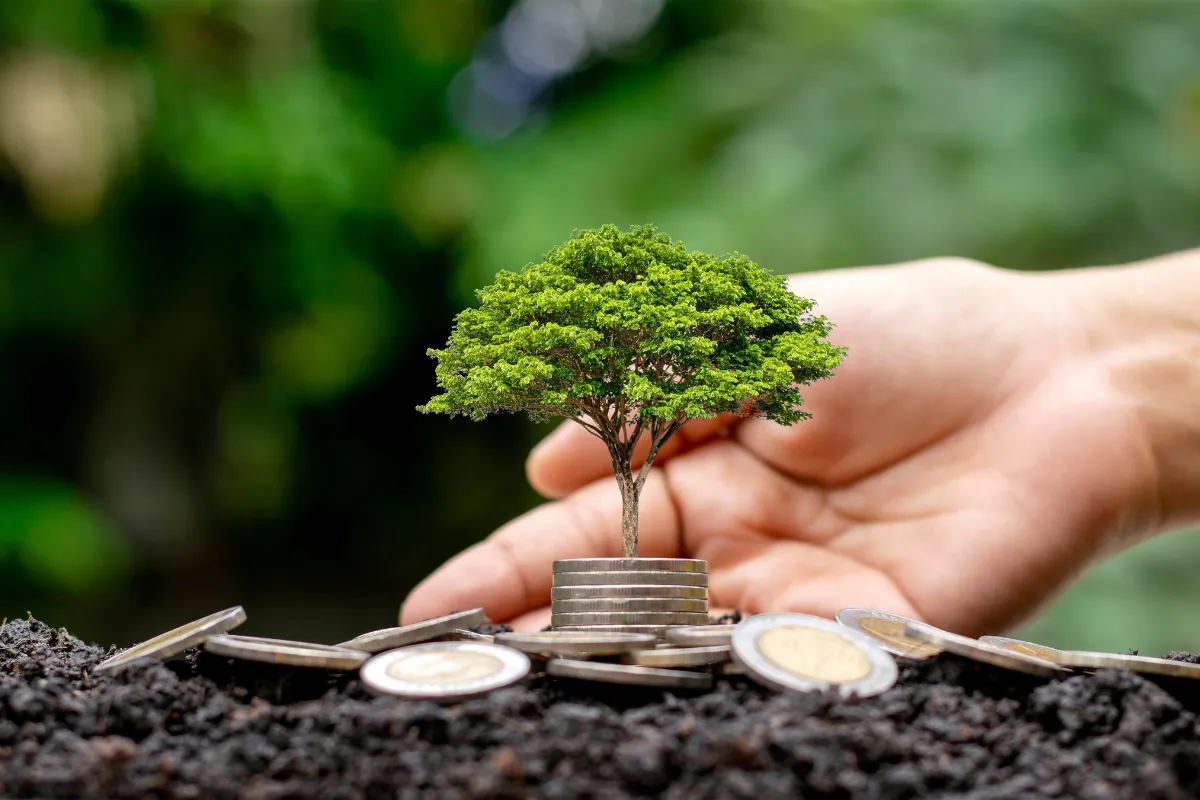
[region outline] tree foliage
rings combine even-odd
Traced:
[[[812,312],[814,301],[793,295],[784,280],[737,253],[721,257],[688,249],[650,226],[631,228],[628,233],[608,224],[596,230],[576,231],[570,239],[521,272],[501,271],[492,285],[478,291],[479,307],[460,312],[446,349],[428,351],[438,362],[436,375],[443,392],[418,410],[481,419],[493,413],[527,411],[537,420],[557,415],[573,420],[606,442],[633,527],[625,520],[626,555],[636,550],[636,501],[654,458],[663,444],[686,422],[727,413],[759,416],[789,425],[807,417],[798,387],[832,375],[845,351],[827,341],[831,323]],[[631,470],[633,451],[644,434],[649,437],[650,451],[635,479]]]

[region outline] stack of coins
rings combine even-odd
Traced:
[[[551,624],[555,630],[661,634],[673,626],[708,624],[707,562],[699,559],[667,558],[591,558],[558,560],[553,563],[552,611]]]

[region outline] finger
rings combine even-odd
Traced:
[[[610,478],[592,483],[565,499],[541,505],[499,529],[492,536],[457,556],[416,587],[404,603],[401,616],[404,623],[438,616],[457,609],[483,606],[493,620],[503,622],[549,604],[553,561],[564,558],[615,557],[621,554],[621,497],[614,479]],[[639,519],[639,555],[643,557],[674,557],[680,553],[679,525],[675,509],[661,474],[652,473],[642,491]]]
[[[521,614],[510,620],[508,624],[517,632],[539,632],[551,625],[551,611],[548,605],[535,610]]]
[[[558,499],[595,480],[613,475],[612,463],[607,449],[602,441],[576,423],[567,420],[534,447],[526,463],[527,476],[534,489],[544,496]],[[739,418],[729,414],[722,414],[712,419],[692,421],[685,425],[660,449],[654,460],[657,465],[714,437],[734,424]],[[632,468],[636,470],[640,468],[650,447],[650,438],[644,434],[634,452]]]

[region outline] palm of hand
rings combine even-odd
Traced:
[[[800,276],[792,282],[799,293],[819,299],[819,309],[838,325],[832,339],[851,351],[835,378],[804,390],[812,420],[787,428],[757,419],[694,424],[663,453],[644,492],[640,511],[642,556],[691,556],[709,560],[711,605],[749,612],[792,610],[831,616],[842,606],[865,606],[894,611],[967,633],[995,632],[1037,609],[1062,582],[1099,554],[1119,520],[1119,503],[1139,455],[1132,425],[1114,417],[1107,387],[1077,338],[1069,307],[1053,294],[1032,295],[1035,279],[960,261],[933,261],[898,267]],[[522,629],[547,625],[551,561],[556,558],[617,555],[621,507],[602,445],[574,425],[558,430],[529,460],[534,487],[563,500],[537,508],[448,564],[415,590],[404,608],[405,621],[471,605],[462,587],[489,602],[489,613]]]

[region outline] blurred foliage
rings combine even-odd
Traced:
[[[416,414],[436,388],[425,348],[444,344],[453,315],[500,268],[520,268],[577,227],[650,222],[706,252],[737,250],[782,273],[956,253],[1027,270],[1122,261],[1197,244],[1200,185],[1200,4],[1179,0],[982,2],[542,0],[4,0],[0,18],[0,612],[30,611],[99,640],[125,641],[226,604],[246,603],[254,632],[334,639],[387,623],[405,592],[441,560],[534,503],[520,465],[538,431],[514,417],[473,425]],[[1200,647],[1189,611],[1200,598],[1200,542],[1176,535],[1104,564],[1029,631],[1051,642],[1117,648]]]

